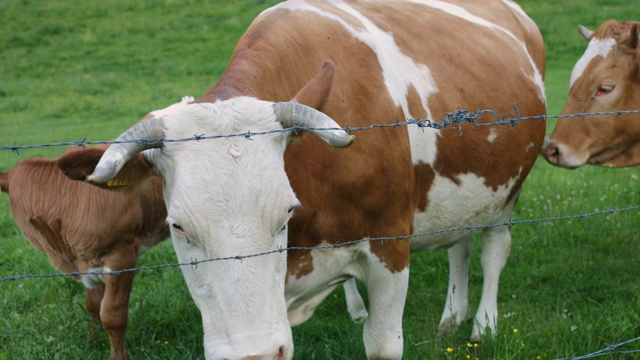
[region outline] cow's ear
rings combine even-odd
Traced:
[[[590,41],[591,37],[592,37],[594,32],[591,30],[582,25],[578,25],[578,27],[577,27],[580,34],[588,41]]]
[[[323,65],[319,73],[296,94],[292,101],[303,104],[323,112],[327,106],[333,83],[335,72],[335,64],[330,60],[326,60]]]
[[[83,150],[64,153],[58,160],[58,165],[63,174],[73,180],[82,181],[86,181],[87,176],[93,173],[104,152],[104,148],[90,148]],[[143,183],[153,175],[153,166],[146,158],[143,154],[138,154],[126,163],[114,178],[103,184],[93,184],[102,188],[112,189],[129,188],[136,188]]]
[[[638,49],[640,33],[638,32],[640,31],[638,23],[634,23],[631,28],[630,34],[628,39],[627,41],[627,45],[632,49],[638,50],[636,49]]]

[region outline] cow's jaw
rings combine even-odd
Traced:
[[[282,132],[266,135],[256,135],[249,139],[235,137],[183,142],[165,141],[165,147],[148,155],[164,179],[164,193],[173,243],[179,262],[185,264],[181,269],[191,294],[202,315],[206,359],[291,359],[293,352],[292,336],[288,321],[284,292],[286,265],[286,252],[243,258],[239,257],[274,251],[287,247],[287,222],[297,201],[284,170],[283,156],[288,138]],[[266,132],[281,129],[273,111],[273,104],[247,98],[239,98],[213,104],[197,104],[165,121],[165,139],[189,138],[196,134],[219,135],[249,132]],[[206,261],[219,258],[228,258],[220,261]]]

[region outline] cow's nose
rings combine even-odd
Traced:
[[[549,163],[557,166],[559,163],[561,154],[560,153],[560,148],[556,144],[551,141],[547,139],[544,144],[541,152],[544,157]]]

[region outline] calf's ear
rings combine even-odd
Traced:
[[[640,32],[638,23],[634,23],[632,26],[629,37],[628,42],[630,48],[635,49],[637,50],[638,48],[639,39],[640,35],[639,30]]]
[[[105,148],[89,148],[79,151],[67,152],[58,159],[58,166],[65,176],[73,180],[82,181],[86,181],[88,175],[92,174],[105,151]],[[117,189],[125,187],[130,187],[135,188],[142,184],[153,175],[153,166],[146,158],[143,154],[138,154],[127,162],[115,177],[105,183],[92,183],[100,188],[113,189]]]

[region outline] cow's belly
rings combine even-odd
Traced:
[[[458,184],[445,177],[436,175],[428,194],[428,205],[424,211],[415,211],[414,216],[414,235],[433,233],[428,235],[412,237],[411,251],[433,251],[449,247],[464,237],[470,236],[476,229],[445,231],[449,229],[458,229],[472,226],[496,224],[510,219],[512,211],[512,206],[506,206],[509,195],[519,175],[513,178],[507,183],[499,187],[495,190],[486,186],[483,178],[471,173],[457,176]]]

